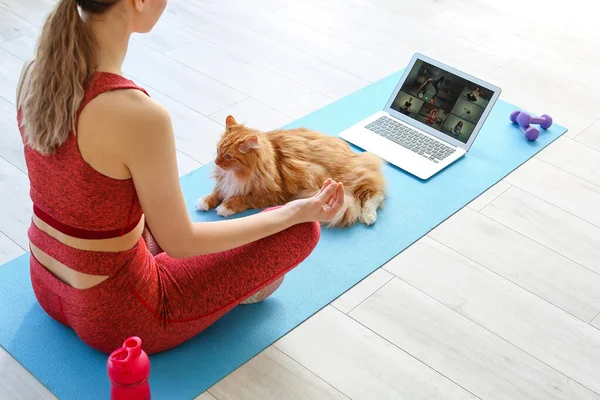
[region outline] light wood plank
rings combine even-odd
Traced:
[[[0,345],[0,398],[7,400],[53,400],[57,398],[38,381],[2,347]]]
[[[597,377],[600,366],[600,332],[585,322],[579,320],[468,259],[451,249],[430,239],[426,238],[400,255],[392,272],[410,285],[430,296],[421,303],[408,299],[422,298],[424,294],[409,296],[395,295],[403,292],[401,284],[385,286],[380,296],[374,295],[350,314],[387,337],[393,336],[400,340],[402,320],[411,320],[404,305],[410,305],[414,313],[423,313],[426,304],[433,309],[440,309],[434,314],[427,313],[422,319],[436,322],[434,338],[450,332],[461,337],[460,341],[467,346],[480,338],[489,337],[484,328],[520,349],[507,353],[503,351],[498,354],[516,354],[509,357],[512,362],[503,365],[509,369],[497,373],[498,378],[510,372],[519,375],[507,378],[509,386],[517,385],[519,390],[527,390],[521,395],[514,394],[505,398],[562,398],[567,399],[600,398],[600,382]],[[484,345],[473,353],[476,358],[489,354]],[[438,301],[458,313],[451,317],[444,310]],[[494,378],[487,377],[481,380],[489,387]],[[460,348],[451,352],[466,354],[467,349]],[[529,368],[519,362],[519,358],[528,360]],[[478,324],[460,322],[465,320],[459,314]],[[466,334],[467,329],[476,332],[476,337]],[[488,396],[474,389],[474,393],[486,398]],[[499,363],[492,362],[490,373]],[[385,318],[390,314],[396,318]],[[449,351],[438,351],[439,355]]]
[[[223,7],[219,1],[208,1],[196,2],[199,8],[191,7],[196,13],[195,18],[201,18],[201,14],[208,14],[217,15],[228,20],[241,27],[245,28],[244,36],[251,32],[258,34],[287,46],[289,48],[294,49],[326,62],[354,48],[347,40],[332,37],[310,27],[304,23],[283,17],[266,8],[258,7],[246,1],[235,0],[230,3],[232,7]],[[212,25],[219,23],[213,20]],[[208,40],[207,35],[202,37]],[[205,24],[209,21],[202,20]],[[187,5],[186,10],[191,9]]]
[[[171,116],[176,141],[176,145],[179,151],[192,158],[198,162],[204,164],[213,160],[216,153],[216,144],[224,130],[222,125],[206,117],[185,105],[151,88],[147,88],[148,92],[154,99],[168,110]]]
[[[374,26],[359,25],[355,22],[339,14],[323,8],[315,3],[303,2],[295,2],[279,9],[277,13],[289,20],[306,25],[325,34],[347,42],[366,52],[372,53],[388,61],[405,65],[409,62],[416,46],[410,42],[396,40],[378,30]]]
[[[591,89],[589,85],[570,80],[559,75],[543,70],[528,63],[520,59],[514,59],[496,70],[492,75],[515,83],[543,96],[555,99],[563,104],[580,110],[596,117],[600,116],[600,95],[597,90]]]
[[[556,100],[533,92],[507,80],[494,75],[487,77],[493,82],[503,89],[502,98],[506,101],[516,105],[515,108],[523,109],[533,114],[540,115],[545,113],[552,116],[555,123],[565,127],[569,130],[564,134],[567,137],[575,137],[586,129],[597,120],[594,117],[588,114]],[[506,121],[510,124],[508,117],[506,115]],[[545,134],[542,130],[541,135]]]
[[[600,275],[578,264],[489,218],[470,209],[463,209],[431,232],[429,236],[494,272],[586,322],[590,322],[600,310]],[[396,262],[388,264],[394,266]]]
[[[32,212],[32,204],[29,195],[29,182],[27,177],[24,173],[0,157],[0,187],[5,188],[10,188],[10,190],[0,190],[0,226],[3,233],[23,248],[28,248],[29,244],[27,233],[28,228],[30,224]]]
[[[15,105],[1,98],[0,99],[0,156],[23,172],[27,174],[27,169],[24,156],[23,145],[18,126],[16,115],[16,110]]]
[[[529,40],[525,41],[521,40],[521,45],[517,51],[527,51],[526,62],[549,73],[557,75],[595,90],[600,89],[600,82],[588,77],[600,75],[600,67],[591,63],[589,58],[584,59],[580,59],[570,56],[563,51],[559,47],[554,45],[549,47],[537,45]],[[513,47],[516,55],[517,49]],[[526,50],[524,46],[528,46]]]
[[[345,313],[349,312],[390,281],[394,276],[382,268],[380,268],[339,297],[332,303],[332,306]]]
[[[9,11],[1,7],[0,8],[0,43],[14,39],[35,31],[38,29],[34,25],[26,21]]]
[[[211,388],[210,392],[220,400],[251,400],[258,399],[265,400],[296,399],[301,400],[324,399],[349,399],[347,397],[330,385],[322,380],[279,350],[274,347],[270,347],[236,370]]]
[[[23,62],[11,54],[0,48],[0,97],[9,102],[15,105],[16,90]]]
[[[340,2],[326,2],[308,1],[299,3],[280,9],[279,13],[341,38],[366,51],[371,52],[388,60],[406,64],[415,52],[422,52],[460,68],[475,75],[480,75],[491,71],[511,58],[491,52],[484,46],[476,46],[469,40],[440,31],[433,24],[424,30],[418,21],[415,21],[404,12],[392,15],[389,11],[378,10],[376,4],[358,9],[336,5]],[[411,32],[419,32],[419,35],[411,35],[411,41],[400,41],[396,38],[405,36]],[[452,39],[444,41],[444,46],[439,45],[440,37],[448,37]],[[369,21],[378,21],[375,24]],[[464,51],[465,46],[469,51]]]
[[[11,260],[20,256],[25,253],[25,250],[18,245],[13,241],[1,232],[0,233],[0,267],[5,263]]]
[[[189,173],[204,165],[190,157],[178,150],[176,155],[178,166],[178,171],[180,177]]]
[[[453,65],[471,74],[478,75],[493,71],[507,62],[512,58],[513,54],[503,54],[496,52],[493,48],[476,43],[471,38],[455,35],[449,32],[438,29],[438,24],[431,24],[414,17],[420,13],[408,11],[412,8],[426,9],[422,15],[431,18],[442,12],[442,8],[425,3],[414,5],[403,4],[401,8],[396,8],[393,2],[383,3],[379,1],[375,2],[340,0],[329,0],[325,2],[314,0],[308,0],[311,7],[317,5],[326,9],[336,15],[343,15],[345,20],[354,22],[358,27],[357,31],[374,28],[380,32],[380,40],[393,41],[397,44],[390,48],[395,50],[398,42],[398,38],[410,35],[413,52],[420,52]],[[440,46],[440,37],[444,37],[444,45]],[[423,24],[427,24],[427,29],[423,29]],[[377,21],[376,25],[370,21]]]
[[[341,98],[368,85],[369,81],[347,72],[343,66],[337,67],[314,58],[305,54],[273,41],[259,40],[258,36],[252,41],[253,45],[245,47],[254,50],[248,59],[264,67],[277,72],[296,82],[306,86],[322,94],[335,99]]]
[[[590,321],[600,310],[600,275],[576,263],[487,217],[468,209],[463,209],[431,232],[429,236],[453,249],[492,271],[586,322]],[[469,232],[469,240],[464,240],[464,232]]]
[[[36,26],[41,27],[44,23],[47,17],[55,6],[58,0],[0,0],[0,8],[7,10]]]
[[[416,21],[426,23],[434,16],[442,12],[444,8],[439,6],[439,3],[435,0],[425,0],[403,4],[397,2],[393,0],[373,0],[371,1],[355,0],[348,1],[353,4],[372,4],[375,6],[385,7],[391,13],[402,14],[405,16],[409,16]]]
[[[248,1],[255,5],[259,6],[268,10],[276,12],[282,8],[287,4],[283,4],[283,2],[271,0],[250,0]],[[299,1],[297,0],[289,0],[289,1],[285,3],[291,3]]]
[[[195,40],[197,37],[188,31],[168,22],[164,19],[160,19],[150,32],[146,34],[135,34],[132,36],[133,40],[137,41],[159,52],[163,53]]]
[[[369,48],[365,49],[348,44],[348,34],[340,34],[335,38],[336,30],[328,30],[327,25],[311,24],[309,20],[301,18],[295,20],[292,12],[286,9],[295,6],[290,2],[274,2],[270,0],[255,0],[252,2],[277,14],[268,15],[268,21],[283,20],[285,26],[297,33],[306,30],[312,31],[310,35],[317,38],[319,42],[328,44],[331,48],[325,48],[323,53],[314,51],[314,45],[296,45],[278,37],[274,39],[327,62],[332,65],[372,82],[376,81],[397,71],[404,66],[412,54],[408,50],[401,55],[395,54],[393,59],[401,62],[394,62],[373,53]],[[400,50],[397,45],[394,49],[394,53],[398,53]],[[256,26],[254,20],[249,20],[251,25]],[[253,29],[261,31],[260,26]],[[297,41],[297,38],[292,37],[292,41]],[[284,15],[287,11],[291,15]]]
[[[600,150],[600,121],[596,121],[584,131],[579,135],[576,138],[577,141],[594,148],[597,150]]]
[[[195,400],[220,400],[211,395],[209,392],[206,392],[202,394],[194,399]]]
[[[526,48],[531,51],[528,47],[533,47],[527,37],[519,37],[512,31],[522,28],[522,24],[514,13],[500,12],[491,5],[483,4],[477,1],[466,3],[456,3],[451,7],[441,7],[439,11],[432,16],[426,11],[422,11],[428,24],[433,25],[444,31],[469,39],[482,45],[486,45],[501,53],[508,54],[523,54],[518,52]],[[478,30],[478,35],[474,35],[472,30],[466,28],[462,21],[475,21],[478,25],[486,28]],[[455,21],[455,23],[448,23],[448,21]]]
[[[401,399],[405,398],[429,400],[438,399],[474,399],[475,397],[432,369],[425,365],[336,309],[329,305],[276,343],[276,347],[291,357],[354,400],[390,399]]]
[[[574,0],[568,3],[562,2],[554,3],[552,7],[539,7],[539,3],[514,0],[510,0],[500,3],[489,0],[475,0],[475,9],[480,9],[483,5],[491,13],[498,14],[505,30],[515,30],[520,29],[522,34],[525,38],[531,38],[537,41],[542,46],[549,43],[561,50],[566,50],[561,47],[565,45],[571,49],[584,49],[587,41],[593,42],[598,39],[598,33],[590,26],[585,25],[594,20],[594,16],[589,13],[580,13],[581,7],[585,8],[588,4],[587,0]],[[535,24],[531,24],[531,15],[535,15],[537,19]],[[574,36],[581,36],[581,42],[573,42]],[[570,28],[576,25],[579,29],[575,32]],[[518,8],[519,13],[510,12]],[[560,19],[562,24],[554,23]],[[584,52],[584,58],[588,52]]]
[[[27,61],[34,56],[39,36],[38,32],[30,34],[24,35],[8,41],[4,42],[0,42],[0,47],[12,55],[18,58],[23,61]]]
[[[600,273],[600,228],[591,224],[525,192],[513,186],[484,209],[482,213],[494,219],[543,245],[596,272]]]
[[[198,40],[177,49],[166,53],[171,57],[221,82],[226,82],[246,94],[274,108],[292,116],[299,117],[330,103],[332,99],[277,73],[260,66],[237,57],[202,40]],[[290,94],[293,94],[294,101],[290,101]]]
[[[276,37],[267,37],[243,26],[247,25],[264,27],[272,21],[253,19],[245,14],[239,23],[236,17],[241,10],[245,10],[250,6],[240,1],[231,9],[225,10],[222,6],[216,5],[220,12],[227,11],[224,17],[217,15],[210,14],[199,7],[187,7],[188,11],[194,16],[194,26],[185,25],[193,32],[197,32],[202,39],[218,48],[232,53],[241,58],[251,61],[268,69],[276,72],[294,81],[332,98],[340,98],[367,85],[369,82],[347,72],[342,68],[338,68],[279,42]],[[263,10],[267,15],[260,14],[262,18],[271,17],[277,18],[276,14]],[[255,7],[250,8],[255,11],[260,10]],[[206,1],[202,6],[207,7]],[[189,17],[182,22],[189,21]]]
[[[540,53],[539,49],[554,50],[559,57],[591,61],[597,64],[600,59],[594,54],[589,52],[589,48],[594,46],[598,39],[597,32],[590,32],[593,23],[588,23],[593,17],[593,13],[582,13],[577,11],[590,6],[587,0],[578,0],[568,3],[554,3],[552,7],[539,7],[537,2],[527,2],[512,0],[500,3],[487,0],[468,3],[473,11],[482,9],[482,5],[486,6],[488,15],[495,17],[495,24],[493,19],[488,20],[484,19],[481,23],[489,29],[483,30],[481,36],[486,37],[486,33],[492,33],[501,40],[509,31],[514,37],[514,41],[507,44],[507,46],[513,46],[513,54],[522,55],[528,59],[538,57]],[[531,24],[531,15],[536,15],[536,24]],[[518,9],[520,13],[506,11]],[[520,47],[519,42],[526,42]],[[557,20],[562,22],[556,25]]]
[[[133,77],[143,86],[149,86],[172,98],[205,115],[209,115],[230,105],[242,100],[247,97],[238,91],[174,60],[152,49],[134,41],[130,43],[124,66],[124,72]]]
[[[600,187],[600,149],[596,150],[590,147],[568,138],[562,137],[549,146],[537,155],[537,158],[554,165],[576,176],[594,184]]]
[[[427,23],[440,29],[466,38],[495,50],[500,53],[525,58],[527,62],[537,67],[574,79],[577,75],[584,79],[595,74],[584,67],[582,60],[567,55],[564,49],[559,48],[556,41],[549,40],[548,33],[556,31],[557,25],[551,22],[560,19],[563,25],[569,26],[564,20],[564,16],[559,10],[562,3],[556,3],[551,7],[537,7],[535,2],[521,1],[514,5],[515,9],[524,10],[517,13],[506,11],[512,9],[504,2],[496,4],[492,2],[475,0],[469,2],[455,3],[450,7],[445,7],[443,11],[432,18],[428,18]],[[481,29],[475,34],[458,21],[474,21],[486,29]],[[535,6],[536,24],[531,24],[531,14],[524,11]],[[577,24],[582,27],[581,12]],[[450,23],[446,21],[455,21],[458,23]],[[553,43],[549,47],[546,43]]]
[[[590,183],[541,160],[531,159],[526,163],[505,178],[507,182],[574,215],[599,227],[600,221],[600,187]]]
[[[281,128],[287,124],[293,122],[294,118],[288,115],[274,109],[252,98],[247,98],[210,116],[210,118],[220,124],[224,124],[228,115],[234,116],[238,122],[243,123],[252,128],[264,131],[268,131]]]
[[[491,202],[499,196],[511,186],[510,184],[505,181],[501,181],[491,187],[470,203],[467,205],[471,208],[477,211],[480,211],[484,208]]]
[[[381,57],[359,48],[355,48],[329,60],[330,64],[347,71],[355,75],[370,81],[375,82],[383,78],[396,72],[405,66],[405,62],[395,62],[389,61]]]

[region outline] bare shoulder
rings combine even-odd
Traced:
[[[142,141],[158,141],[163,142],[171,140],[172,132],[171,118],[167,110],[140,90],[134,89],[124,89],[103,93],[90,102],[84,109],[81,114],[78,126],[80,133],[91,132],[87,139],[89,144],[101,146],[110,146],[113,150],[130,148],[137,145]],[[83,138],[80,134],[80,143]]]
[[[141,91],[136,89],[124,89],[103,93],[98,96],[87,105],[82,112],[81,119],[90,119],[96,124],[115,124],[123,128],[127,128],[134,133],[137,131],[146,129],[153,126],[163,126],[167,123],[171,123],[169,114],[165,108]]]
[[[92,100],[82,111],[78,124],[78,141],[81,153],[85,160],[99,170],[109,176],[122,178],[130,176],[128,170],[133,160],[139,160],[145,157],[155,156],[169,153],[174,147],[173,131],[169,114],[165,108],[138,89],[124,89],[103,93]]]

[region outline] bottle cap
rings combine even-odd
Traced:
[[[131,352],[128,348],[121,348],[114,351],[109,357],[109,359],[112,365],[120,369],[128,369],[132,357]]]
[[[141,353],[141,348],[142,342],[140,338],[135,336],[134,336],[125,340],[123,347],[129,350],[132,358],[138,357]]]

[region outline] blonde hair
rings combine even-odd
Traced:
[[[44,25],[38,47],[34,66],[22,106],[24,135],[27,145],[45,155],[54,153],[57,148],[65,142],[71,132],[75,129],[76,117],[84,95],[84,86],[93,73],[97,65],[96,54],[96,44],[89,28],[80,16],[78,7],[91,14],[98,15],[102,14],[121,0],[60,0]]]

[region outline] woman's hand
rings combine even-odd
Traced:
[[[330,222],[341,210],[344,203],[344,191],[343,184],[336,182],[331,179],[327,179],[318,193],[311,198],[295,200],[285,205],[285,207],[291,210],[294,214],[294,219],[297,223],[310,222]]]

